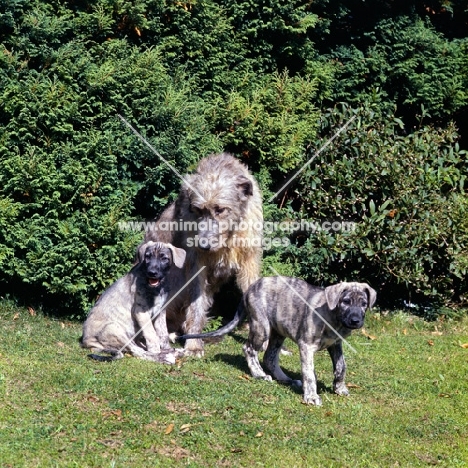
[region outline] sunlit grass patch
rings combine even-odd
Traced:
[[[242,353],[242,342],[246,337],[246,331],[238,331],[217,344],[207,346],[204,359],[183,359],[174,366],[165,366],[128,357],[117,362],[105,363],[91,361],[78,344],[82,324],[52,318],[4,302],[0,307],[0,455],[2,466],[76,466],[83,467],[200,466],[336,467],[427,466],[466,466],[468,455],[466,446],[468,403],[467,361],[468,320],[428,322],[402,314],[372,314],[367,317],[364,331],[355,331],[350,340],[357,353],[345,348],[351,397],[333,395],[331,361],[326,351],[316,355],[317,374],[323,407],[313,407],[302,404],[301,395],[296,389],[251,378]],[[288,340],[292,356],[281,356],[281,364],[291,375],[300,377],[298,346]]]

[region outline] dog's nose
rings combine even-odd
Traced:
[[[205,251],[209,251],[211,247],[211,243],[210,238],[204,236],[200,236],[198,239],[198,241],[197,245],[200,249]]]
[[[360,325],[361,323],[361,319],[358,317],[352,317],[350,321],[351,325],[355,326],[356,327]]]

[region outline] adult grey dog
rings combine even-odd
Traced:
[[[187,281],[199,272],[195,280],[191,283],[186,291],[187,302],[180,308],[171,307],[167,313],[169,330],[187,333],[201,333],[206,323],[208,314],[213,304],[214,295],[230,280],[235,278],[238,287],[243,293],[260,277],[263,225],[262,199],[257,183],[245,165],[227,152],[203,158],[194,173],[185,177],[177,200],[165,210],[155,224],[152,231],[147,232],[145,241],[151,240],[170,243],[187,251],[185,277]],[[187,340],[185,344],[186,355],[203,356],[203,342],[199,340]]]
[[[112,284],[102,295],[91,310],[83,326],[83,334],[80,341],[82,347],[110,354],[112,356],[89,355],[96,360],[107,361],[123,358],[125,350],[135,357],[174,365],[178,351],[170,347],[166,320],[165,305],[184,284],[182,270],[186,255],[185,251],[169,244],[150,242],[140,245],[137,255],[138,262],[129,273]]]
[[[243,297],[233,321],[213,332],[202,334],[182,336],[178,339],[201,338],[217,338],[231,332],[247,315],[250,327],[248,339],[243,348],[252,377],[268,380],[275,379],[282,382],[303,387],[303,399],[306,404],[321,405],[322,401],[317,392],[317,386],[314,368],[314,353],[327,348],[333,363],[334,374],[333,391],[340,395],[349,395],[345,382],[346,366],[342,348],[342,341],[350,335],[353,330],[363,327],[366,310],[372,307],[376,299],[376,292],[367,283],[343,282],[323,289],[309,284],[301,279],[278,276],[262,278],[252,285]],[[295,381],[286,375],[279,366],[279,353],[286,336],[298,344],[301,362],[303,382]],[[265,373],[258,360],[258,353],[268,339],[268,345],[262,362],[269,375]]]

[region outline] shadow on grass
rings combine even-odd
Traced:
[[[237,369],[243,373],[250,375],[250,371],[245,358],[243,355],[236,355],[220,353],[215,355],[212,359],[223,362]],[[319,394],[328,393],[334,393],[332,388],[324,384],[321,380],[317,380],[317,391]],[[294,380],[302,380],[302,376],[299,372],[289,371],[282,366],[281,366],[285,373]],[[291,385],[280,382],[275,382],[291,388],[296,394],[302,394],[302,389]],[[243,344],[246,341],[244,337],[234,334],[229,335],[235,340]]]

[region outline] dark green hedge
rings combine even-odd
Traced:
[[[324,133],[330,133],[348,120],[353,114],[357,117],[347,130],[316,158],[306,173],[294,187],[295,199],[291,206],[291,215],[300,218],[332,222],[351,221],[355,223],[355,230],[332,229],[315,232],[296,232],[293,236],[294,244],[285,255],[296,268],[300,275],[324,283],[356,278],[367,278],[381,293],[381,301],[411,302],[427,309],[432,301],[432,309],[461,301],[466,293],[466,277],[468,266],[468,201],[466,195],[468,154],[457,145],[457,134],[452,126],[440,131],[426,125],[407,135],[401,135],[401,120],[391,115],[379,115],[368,108],[355,111],[340,106],[324,115]]]
[[[454,12],[450,20],[439,1],[428,10],[419,2],[377,2],[367,17],[355,15],[362,10],[362,2],[311,2],[274,0],[255,4],[243,1],[112,1],[4,0],[0,20],[0,292],[31,303],[43,303],[80,318],[100,291],[131,266],[134,249],[144,234],[119,230],[119,221],[153,218],[174,198],[180,183],[178,177],[121,122],[119,114],[138,129],[157,151],[181,172],[189,171],[203,155],[224,149],[236,153],[255,173],[265,194],[265,213],[267,220],[354,220],[360,228],[353,235],[296,233],[290,237],[294,245],[265,251],[265,273],[270,273],[269,266],[325,284],[344,278],[367,280],[379,289],[379,297],[429,301],[439,304],[461,303],[466,292],[466,154],[458,148],[457,135],[451,121],[467,113],[468,56],[467,39],[459,32],[464,13],[458,2],[449,2]],[[270,197],[355,111],[360,116],[281,196],[269,202]],[[335,106],[338,100],[346,100],[355,110]]]

